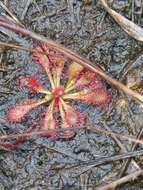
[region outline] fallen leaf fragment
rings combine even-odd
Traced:
[[[106,11],[111,15],[109,16],[112,16],[117,23],[121,26],[124,31],[134,38],[139,41],[142,41],[143,43],[143,28],[142,28],[126,18],[110,8],[107,3],[106,0],[101,0],[101,2]]]

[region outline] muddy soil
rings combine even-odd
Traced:
[[[141,52],[142,45],[127,35],[104,10],[99,2],[95,0],[69,0],[71,1],[63,0],[31,0],[27,10],[25,12],[26,0],[12,0],[7,2],[7,6],[16,17],[19,18],[26,28],[58,42],[90,60],[101,67],[112,77],[121,80],[125,85],[138,79],[140,81],[143,77],[143,56]],[[107,156],[123,153],[114,140],[109,136],[91,132],[85,129],[81,129],[77,133],[75,137],[68,141],[58,140],[54,141],[43,137],[34,137],[21,144],[17,149],[10,151],[0,151],[0,190],[33,190],[88,189],[88,190],[95,189],[100,184],[108,182],[117,179],[123,165],[123,161],[118,162],[93,168],[87,172],[80,174],[84,168],[80,163],[85,160],[98,159]],[[16,82],[19,77],[33,74],[37,74],[43,82],[46,80],[45,75],[39,71],[39,68],[34,64],[30,53],[24,51],[7,49],[0,49],[1,56],[0,85],[0,134],[11,134],[17,131],[23,131],[30,121],[38,119],[37,113],[33,111],[21,124],[10,124],[4,120],[5,114],[10,105],[15,104],[19,99],[35,96],[30,94],[26,91],[18,87]],[[75,106],[88,115],[94,127],[104,128],[107,126],[113,131],[124,134],[136,135],[141,130],[143,121],[143,107],[129,97],[119,92],[105,81],[105,84],[112,97],[111,103],[104,109],[76,103]],[[0,40],[9,43],[16,43],[25,47],[35,47],[37,42],[9,31],[0,27]],[[132,18],[132,4],[127,1],[115,1],[112,7],[123,15],[130,19]],[[121,190],[134,189],[138,190],[143,189],[143,179],[140,178],[133,182],[125,184],[117,188]],[[143,20],[140,15],[134,12],[134,21],[143,27]],[[121,140],[126,152],[131,150],[131,142]],[[131,62],[134,62],[130,72],[124,77],[123,76]],[[136,159],[138,166],[143,167],[140,158]],[[137,169],[131,165],[128,169],[129,173]],[[7,13],[0,7],[1,16]],[[140,144],[137,149],[143,148]],[[138,92],[142,93],[142,89]]]

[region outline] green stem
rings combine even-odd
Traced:
[[[79,91],[81,92],[70,93],[72,94],[67,94],[63,95],[63,99],[79,99],[84,95],[83,91]]]
[[[65,90],[65,93],[69,93],[68,92],[73,90],[74,88],[75,90],[76,85],[74,84],[73,86],[71,83],[70,87],[68,84],[69,88],[68,86]]]
[[[52,88],[53,90],[55,87],[54,81],[52,76],[51,73],[47,72],[48,77]]]
[[[39,89],[38,92],[41,93],[49,95],[51,95],[51,92],[47,90],[41,89]]]

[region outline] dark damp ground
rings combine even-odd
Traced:
[[[129,85],[141,80],[143,76],[143,57],[141,53],[142,46],[126,34],[113,20],[109,15],[106,15],[104,10],[97,0],[60,0],[32,0],[25,15],[24,13],[27,0],[12,0],[7,2],[7,7],[21,20],[25,27],[40,34],[58,42],[87,58],[94,63],[99,65],[110,75],[115,78],[120,80]],[[111,164],[93,168],[87,172],[80,174],[85,167],[79,164],[84,160],[89,160],[122,153],[116,142],[109,136],[91,132],[81,129],[74,138],[68,141],[59,140],[55,141],[40,137],[34,137],[20,145],[18,149],[10,151],[0,151],[0,190],[36,190],[81,189],[95,189],[100,184],[108,182],[117,179],[123,165],[123,161],[114,162]],[[0,85],[0,128],[1,134],[11,134],[17,131],[21,131],[34,119],[36,122],[37,116],[35,111],[22,123],[17,125],[10,125],[3,120],[5,112],[9,106],[15,103],[16,101],[31,96],[24,90],[19,88],[16,84],[17,79],[21,76],[33,74],[38,74],[43,83],[46,79],[45,75],[41,73],[31,60],[31,55],[27,52],[8,49],[0,49],[1,54]],[[99,109],[86,105],[76,104],[76,106],[89,116],[93,126],[104,128],[108,126],[113,131],[124,134],[136,135],[141,130],[143,121],[143,107],[129,97],[125,97],[108,84],[105,84],[112,95],[112,101],[106,109]],[[127,1],[115,1],[113,5],[114,9],[131,19],[133,14],[135,22],[143,27],[143,21],[139,12],[141,6],[136,2],[132,15],[132,4]],[[29,38],[20,36],[7,30],[0,28],[0,40],[9,43],[16,43],[22,46],[28,47],[32,47],[36,44]],[[122,185],[119,189],[124,190],[143,189],[143,180],[140,178],[133,182]],[[131,143],[123,140],[121,142],[126,151],[131,151]],[[129,74],[125,74],[131,62],[135,62],[128,73]],[[137,169],[130,166],[128,170],[129,174]],[[136,158],[137,164],[142,167],[141,159]],[[5,11],[0,7],[1,14],[5,16]],[[142,149],[141,144],[137,149]]]

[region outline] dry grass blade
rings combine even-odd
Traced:
[[[48,130],[43,130],[30,132],[26,132],[17,134],[5,135],[1,135],[0,138],[0,143],[1,141],[1,140],[10,139],[16,139],[30,137],[28,138],[38,135],[46,135],[46,132],[48,134],[52,131],[50,129]],[[59,132],[63,132],[63,129],[59,128],[55,131]],[[83,127],[77,127],[77,129],[83,129]],[[68,130],[69,129],[64,129],[64,131]],[[39,126],[35,126],[38,128],[39,128]],[[2,122],[4,122],[3,119]],[[143,144],[143,141],[142,142]]]
[[[100,129],[95,127],[89,126],[88,125],[87,129],[93,132],[106,134],[107,135],[112,135],[122,139],[137,143],[138,144],[143,144],[143,140],[140,140],[135,137],[126,135],[119,134],[114,132],[108,131],[105,129]],[[50,132],[50,130],[40,130],[42,131],[27,132],[20,134],[5,135],[1,135],[0,137],[0,141],[6,139],[15,139],[27,137],[32,137],[38,135],[42,135]],[[63,130],[61,129],[57,129],[57,132],[61,132]],[[84,127],[80,127],[77,129],[81,129]]]
[[[59,51],[72,60],[82,65],[92,71],[97,73],[98,74],[108,82],[113,85],[118,89],[121,90],[126,93],[132,97],[136,100],[142,103],[143,103],[143,96],[136,92],[130,89],[118,81],[114,79],[109,76],[104,72],[96,65],[91,63],[91,62],[84,58],[80,56],[68,49],[59,44],[58,44],[51,40],[47,40],[46,38],[39,35],[35,33],[23,28],[16,25],[12,23],[11,24],[9,20],[0,17],[0,26],[4,27],[11,30],[22,34],[30,37],[35,40],[37,40],[41,42],[42,43],[47,43],[47,45]]]
[[[119,148],[120,146],[120,148],[123,153],[127,152],[126,148],[124,146],[117,137],[116,135],[112,134],[111,136],[114,141],[115,141],[118,146]],[[137,163],[133,160],[130,160],[129,164],[131,161],[131,163],[134,168],[139,170],[140,168]],[[112,131],[104,122],[103,124],[105,129],[107,129],[107,131],[112,132]],[[127,163],[129,161],[128,159]],[[136,142],[135,144],[137,145]],[[134,151],[133,149],[132,151]]]
[[[96,159],[97,160],[92,160],[87,162],[87,161],[83,163],[73,166],[79,168],[77,169],[77,173],[74,175],[72,176],[75,177],[79,176],[84,173],[85,173],[93,168],[104,164],[104,165],[106,164],[113,163],[113,162],[125,159],[132,158],[136,157],[141,156],[143,155],[143,150],[138,151],[128,152],[126,153],[113,156],[103,157],[105,158],[99,158],[98,160]],[[82,171],[79,170],[82,169]],[[83,166],[82,168],[80,167]]]
[[[0,1],[0,6],[10,15],[13,19],[14,20],[20,25],[23,27],[24,26],[13,13],[9,10],[5,4]]]
[[[93,132],[107,134],[105,135],[110,135],[115,136],[121,139],[127,140],[131,142],[133,142],[139,144],[143,144],[143,140],[140,140],[135,137],[127,135],[119,134],[114,132],[108,131],[104,129],[102,129],[89,125],[88,125],[87,129]]]
[[[0,42],[0,47],[4,47],[16,49],[21,50],[27,51],[32,53],[36,51],[35,50],[31,48],[27,48],[13,44],[6,43],[4,42]]]
[[[119,179],[115,181],[110,183],[110,184],[105,185],[101,187],[97,187],[96,190],[109,190],[114,188],[124,183],[134,180],[138,177],[143,175],[143,170],[138,170],[140,171],[137,171],[124,177]]]
[[[124,164],[122,167],[122,168],[121,172],[119,176],[122,177],[123,177],[123,176],[125,173],[129,165],[132,160],[133,159],[128,159]],[[137,139],[141,139],[143,135],[143,129],[142,129],[137,136]],[[132,146],[131,150],[134,151],[138,144],[136,143],[135,142]]]
[[[115,11],[113,10],[107,5],[106,0],[101,0],[101,2],[106,11],[112,16],[117,23],[121,26],[124,31],[134,38],[139,41],[142,41],[143,43],[143,28],[142,28],[131,21],[127,19]]]
[[[27,0],[26,4],[21,17],[21,20],[24,20],[24,18],[30,5],[32,1],[33,0]]]

